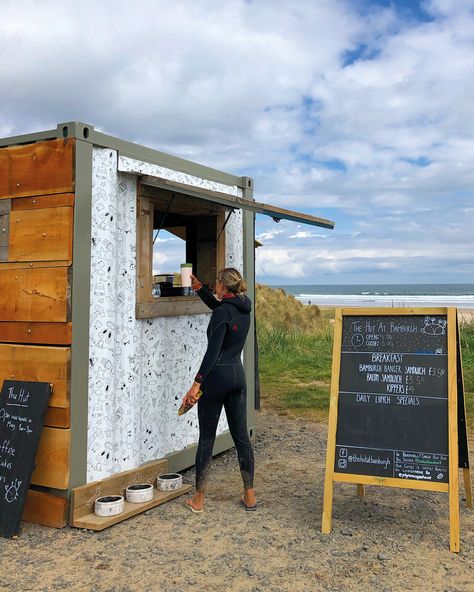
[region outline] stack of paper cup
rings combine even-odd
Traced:
[[[183,295],[190,295],[192,292],[192,283],[191,279],[192,269],[192,263],[181,263],[181,283]]]

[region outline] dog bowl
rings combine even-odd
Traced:
[[[167,474],[162,474],[157,477],[157,486],[159,490],[164,491],[174,491],[180,489],[182,486],[182,476],[177,473],[165,473]]]
[[[124,497],[120,495],[109,495],[100,497],[95,500],[94,511],[97,516],[112,516],[117,515],[123,512],[124,506]]]
[[[135,484],[131,485],[126,488],[126,496],[127,502],[134,503],[140,503],[149,501],[153,499],[153,484],[145,483]]]

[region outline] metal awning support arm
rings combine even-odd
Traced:
[[[175,193],[173,193],[171,198],[169,201],[167,208],[163,217],[160,223],[160,227],[157,229],[156,234],[153,239],[153,245],[154,245],[159,234],[164,225],[164,223],[170,210],[175,197]]]
[[[232,209],[231,209],[227,216],[216,240],[216,245],[217,245],[222,234],[234,210]]]

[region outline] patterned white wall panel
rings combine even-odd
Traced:
[[[243,192],[240,187],[212,181],[157,165],[123,156],[119,156],[118,171],[152,176],[169,180],[204,189],[220,192],[239,197],[243,197]]]
[[[106,477],[114,473],[135,467],[149,460],[160,458],[171,452],[181,450],[198,440],[196,409],[178,419],[177,412],[181,398],[189,387],[204,355],[206,344],[205,332],[210,314],[140,320],[135,319],[136,243],[136,175],[117,172],[117,153],[108,149],[94,148],[93,162],[90,339],[88,456],[88,482]],[[242,266],[242,217],[234,214],[226,229],[227,251],[227,265]],[[223,413],[218,428],[219,434],[228,428]]]
[[[226,226],[226,265],[237,269],[242,272],[243,270],[243,221],[242,210],[238,209],[233,211]]]

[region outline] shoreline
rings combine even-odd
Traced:
[[[474,309],[458,308],[457,310],[458,314],[458,318],[460,322],[468,323],[474,321]],[[313,304],[321,310],[326,311],[338,308],[367,308],[361,306],[357,307],[330,305],[326,305]],[[389,308],[387,307],[369,307],[372,308]],[[418,308],[416,307],[402,307],[405,308]],[[440,308],[445,308],[444,306]]]
[[[311,304],[319,306],[330,307],[353,308],[357,307],[374,308],[440,308],[453,307],[459,310],[470,310],[474,312],[474,299],[457,299],[446,297],[442,298],[404,297],[393,298],[389,297],[368,297],[353,295],[335,295],[331,296],[319,295],[292,295],[295,299],[303,304]]]

